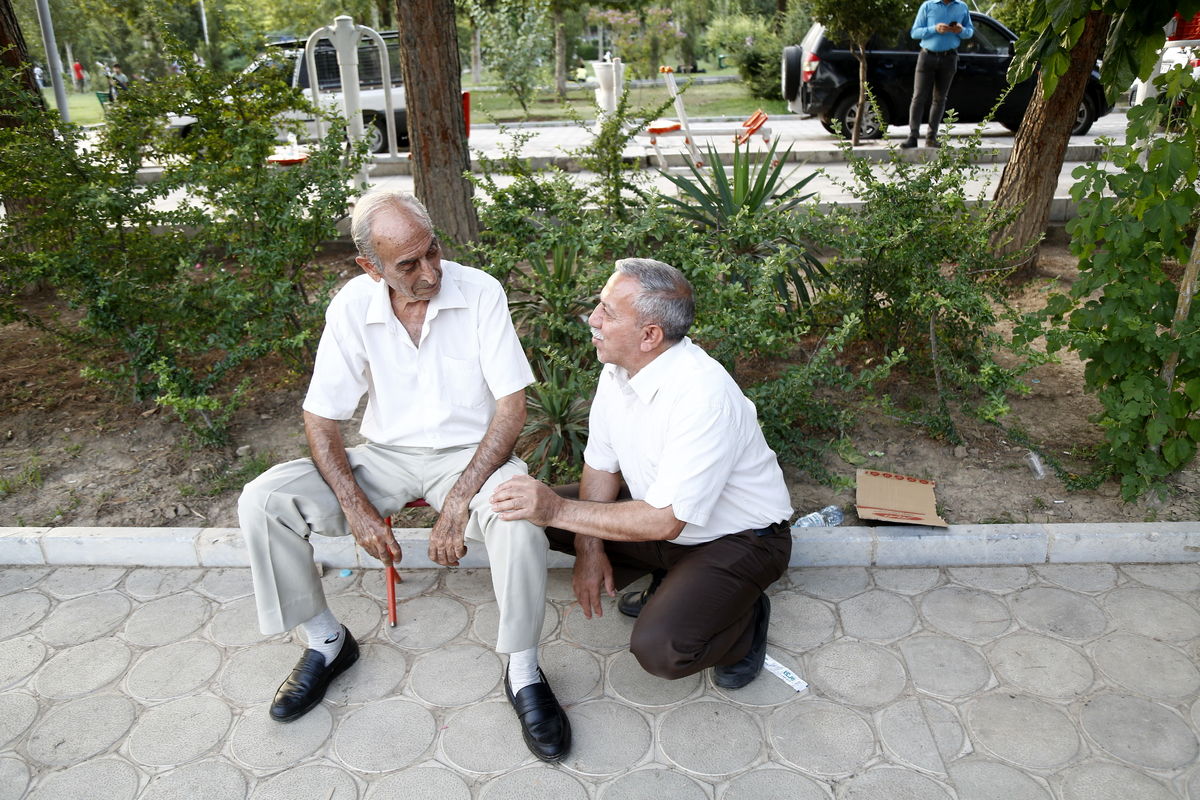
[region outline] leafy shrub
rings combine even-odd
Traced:
[[[724,54],[734,60],[738,67],[739,74],[755,98],[781,101],[781,50],[784,43],[774,29],[769,19],[738,14],[713,18],[704,36],[706,46],[715,53]]]

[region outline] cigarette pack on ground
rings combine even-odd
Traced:
[[[856,475],[857,490],[856,495],[857,514],[862,519],[872,519],[906,524],[940,526],[945,527],[949,524],[937,515],[934,491],[936,485],[935,481],[882,471],[858,469]]]

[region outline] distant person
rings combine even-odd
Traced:
[[[109,92],[110,100],[117,100],[128,88],[130,81],[129,76],[125,74],[119,63],[113,63],[108,76],[110,85]]]
[[[921,121],[932,94],[932,105],[929,109],[928,130],[925,144],[929,147],[939,147],[937,131],[944,112],[949,90],[957,69],[958,49],[961,41],[972,38],[974,33],[968,6],[961,0],[926,0],[918,9],[911,31],[911,37],[920,41],[921,48],[916,68],[912,101],[909,112],[910,135],[901,145],[902,149],[917,147]]]
[[[77,92],[83,93],[85,86],[85,73],[82,65],[77,59],[71,66],[72,75]]]
[[[38,88],[43,88],[45,84],[43,78],[44,78],[43,71],[40,65],[35,64],[33,68],[35,81]]]

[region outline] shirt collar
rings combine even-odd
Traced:
[[[456,262],[442,260],[442,283],[438,293],[430,301],[426,314],[426,320],[433,320],[442,309],[465,308],[467,304],[458,282],[461,267]],[[369,302],[365,320],[367,324],[385,324],[390,328],[398,324],[391,307],[388,288],[385,282],[381,280],[376,282],[375,290]]]
[[[644,367],[630,380],[625,369],[618,367],[614,372],[620,383],[626,386],[635,393],[641,402],[648,404],[652,401],[659,390],[667,381],[674,365],[680,358],[686,346],[690,344],[690,339],[685,337],[659,355]]]

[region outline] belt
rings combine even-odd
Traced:
[[[945,50],[939,51],[930,50],[922,47],[921,50],[922,52],[934,55],[941,55],[953,53],[957,53],[957,48],[953,48]]]
[[[780,534],[788,531],[788,526],[785,520],[780,522],[777,522],[763,528],[757,529],[751,532],[760,537],[772,534]]]

